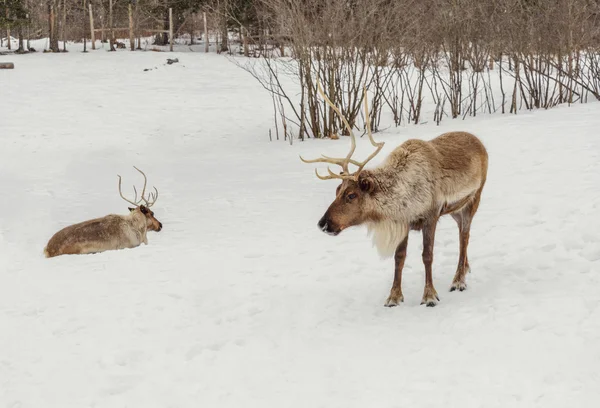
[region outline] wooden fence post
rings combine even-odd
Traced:
[[[172,53],[173,49],[173,45],[174,41],[173,34],[173,23],[172,8],[169,8],[169,28],[170,46],[170,50]]]
[[[92,50],[94,50],[96,49],[95,44],[95,37],[94,24],[92,6],[91,1],[89,4],[89,12],[90,24],[91,38],[92,46]]]

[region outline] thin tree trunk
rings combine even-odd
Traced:
[[[227,20],[224,16],[220,29],[221,27],[221,37],[220,52],[227,52],[228,50],[228,35],[227,24]]]
[[[90,30],[92,51],[96,49],[95,44],[95,35],[94,26],[93,13],[91,1],[88,5],[90,7],[89,8]]]
[[[135,41],[134,28],[134,24],[133,11],[131,3],[128,5],[129,23],[129,27],[130,47],[131,51],[135,51]]]
[[[2,35],[0,33],[0,47],[3,47],[4,46],[3,39]],[[5,9],[6,13],[7,18],[8,16],[8,7],[6,5],[6,0],[4,0]]]
[[[59,19],[59,0],[54,0],[53,7],[53,19],[52,17],[53,23],[53,51],[56,52],[60,52],[59,45],[59,23],[58,25]]]
[[[20,23],[17,29],[18,31],[18,35],[19,43],[17,52],[24,52],[24,46],[23,29],[21,24]]]
[[[205,53],[208,53],[209,51],[209,44],[208,29],[206,12],[203,12],[203,16],[204,34],[204,45]]]
[[[114,30],[113,9],[113,1],[115,0],[109,0],[109,37],[110,51],[116,51],[114,44],[115,42]]]
[[[249,57],[249,50],[248,35],[248,31],[244,28],[242,26],[241,31],[243,31],[243,39],[244,55],[245,57]]]
[[[221,41],[220,48],[218,48],[220,52],[228,52],[228,41],[227,18],[227,1],[223,1],[222,6],[220,10],[221,18],[220,25],[221,37]]]
[[[195,13],[191,15],[190,32],[190,45],[194,45],[194,32],[196,15]]]
[[[62,26],[63,48],[63,52],[66,52],[66,44],[67,40],[66,35],[66,0],[63,0],[63,4],[62,9],[63,7],[62,13],[63,11]]]
[[[169,8],[165,9],[165,19],[163,23],[163,30],[165,30],[166,31],[161,34],[162,36],[162,41],[160,45],[167,45],[168,43],[169,20],[169,19]]]
[[[136,2],[135,7],[134,14],[135,12],[135,30],[137,33],[137,49],[140,50],[142,49],[141,44],[141,36],[139,28],[139,18],[138,3],[140,2]]]
[[[48,20],[49,40],[49,49],[52,50],[53,30],[53,13],[52,2],[48,0]]]
[[[161,25],[160,24],[160,29],[165,31],[156,34],[155,39],[155,44],[161,46],[167,45],[168,43],[169,21],[169,8],[165,8],[164,10],[163,21]]]
[[[172,8],[169,8],[169,39],[170,49],[171,53],[173,51],[174,41],[174,32],[173,21]]]
[[[115,39],[114,35],[113,16],[113,0],[109,0],[109,24],[110,40],[109,38],[110,46],[110,51],[116,51],[115,47],[114,46]]]
[[[87,19],[85,18],[85,14],[87,10],[86,4],[86,0],[83,0],[83,44],[84,46],[83,51],[84,53],[87,52],[87,38],[86,34],[87,30],[86,31]]]
[[[101,23],[101,42],[103,45],[106,41],[106,27],[105,16],[106,18],[105,12],[106,11],[102,10],[102,14],[100,15]],[[103,49],[103,47],[105,46],[101,45]]]
[[[8,23],[9,17],[9,10],[7,5],[6,4],[6,0],[5,1],[5,14],[7,22],[6,33],[7,31],[8,50],[11,50],[11,35],[10,24]]]
[[[31,48],[30,46],[31,30],[31,18],[29,14],[27,14],[27,20],[28,18],[27,27],[27,48],[28,52]]]
[[[48,2],[49,20],[49,47],[52,52],[59,52],[58,37],[56,21],[56,0],[51,0]]]

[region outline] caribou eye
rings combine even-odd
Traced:
[[[354,193],[352,193],[347,196],[348,200],[352,200],[356,198],[357,195]]]

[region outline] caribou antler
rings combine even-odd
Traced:
[[[317,82],[317,89],[326,102],[336,113],[341,119],[349,133],[351,140],[351,150],[345,158],[332,158],[324,155],[320,158],[309,160],[305,160],[300,156],[301,160],[306,163],[326,163],[338,165],[342,167],[342,171],[339,175],[332,172],[328,166],[327,170],[329,175],[325,176],[321,176],[315,168],[315,173],[318,178],[322,180],[335,179],[346,179],[357,180],[360,173],[368,162],[378,154],[384,146],[385,142],[378,143],[374,141],[371,131],[367,97],[366,87],[363,87],[363,94],[365,113],[366,126],[369,139],[372,145],[377,148],[375,152],[370,155],[367,159],[361,162],[351,159],[356,149],[356,140],[351,126],[341,112],[331,101],[325,94],[322,89],[318,80]],[[348,164],[352,164],[358,167],[358,170],[353,173],[349,171]]]
[[[158,196],[158,190],[154,186],[155,193],[150,193],[149,195],[149,199],[144,198],[142,197],[146,204],[146,207],[150,208],[151,207],[152,207],[157,200]]]
[[[140,200],[138,202],[137,195],[137,191],[135,185],[133,187],[135,195],[134,201],[132,201],[123,196],[121,189],[121,177],[122,176],[118,175],[119,180],[118,187],[120,196],[126,201],[135,206],[139,206],[143,201],[148,208],[154,205],[158,197],[158,190],[154,186],[155,193],[150,193],[148,198],[145,197],[145,193],[147,182],[147,178],[143,171],[134,166],[133,166],[136,170],[142,174],[144,178],[144,183],[142,191]]]
[[[136,193],[134,201],[132,201],[126,198],[123,194],[121,190],[121,181],[122,183],[121,177],[122,176],[118,175],[119,182],[118,185],[119,193],[122,199],[123,199],[127,202],[137,207],[141,202],[141,199],[138,203],[137,198],[137,192],[135,189],[135,185],[134,187],[135,195]]]
[[[377,155],[381,150],[386,142],[381,142],[377,143],[373,138],[371,128],[370,117],[367,98],[366,87],[363,86],[364,102],[365,114],[366,128],[369,139],[371,143],[377,149],[369,156],[359,165],[356,174],[360,173],[367,163]]]

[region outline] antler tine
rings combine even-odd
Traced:
[[[144,183],[141,195],[142,199],[144,196],[147,182],[147,178],[144,172],[143,172],[135,166],[133,166],[136,170],[142,174],[144,178]],[[137,196],[136,197],[137,199]]]
[[[156,187],[154,187],[155,193],[150,193],[148,199],[143,198],[145,202],[147,207],[149,208],[153,206],[157,200],[158,196],[158,191]]]
[[[365,117],[367,132],[370,141],[373,146],[376,147],[382,146],[386,143],[384,142],[380,142],[378,143],[374,141],[371,129],[370,117],[368,105],[367,92],[366,87],[363,86],[364,102],[365,113]]]
[[[137,207],[139,204],[140,203],[133,202],[130,200],[124,197],[121,188],[122,181],[120,175],[118,175],[119,182],[118,183],[118,187],[119,193],[122,199]],[[137,192],[136,194],[136,201],[137,199]],[[135,190],[135,187],[134,188]]]
[[[336,164],[342,166],[344,162],[345,164],[346,159],[342,158],[333,158],[328,156],[322,155],[322,157],[320,158],[308,160],[302,158],[302,156],[299,156],[302,161],[306,163],[323,163]],[[361,163],[355,160],[351,159],[350,158],[349,163],[350,163],[359,167]]]
[[[349,162],[350,163],[354,165],[359,166],[360,164],[361,163],[356,160],[352,159],[350,159]],[[328,156],[323,155],[324,158],[330,160],[338,160],[334,158],[331,158]]]
[[[147,178],[145,174],[145,173],[135,166],[133,166],[136,170],[142,174],[144,178],[144,183],[141,195],[140,201],[144,201],[147,207],[149,208],[154,205],[158,197],[158,190],[154,186],[155,193],[150,193],[148,198],[146,198],[145,193],[146,188],[147,184]],[[137,190],[136,192],[136,200],[137,198]],[[135,187],[134,185],[134,189],[135,191]]]
[[[348,131],[351,138],[351,147],[350,151],[344,160],[342,167],[344,172],[349,173],[348,164],[350,163],[352,155],[354,154],[356,147],[356,141],[354,133],[351,126],[338,108],[333,103],[327,96],[322,89],[319,80],[317,80],[317,89],[326,102],[336,113],[340,118],[344,124]]]
[[[361,163],[358,164],[358,169],[354,174],[359,174],[368,162],[378,154],[384,146],[385,142],[381,142],[377,143],[373,138],[371,130],[370,117],[369,113],[367,96],[366,87],[363,86],[363,95],[365,114],[365,121],[367,133],[370,141],[373,146],[377,148],[376,150]]]
[[[351,138],[351,150],[345,158],[333,158],[324,155],[320,158],[309,160],[305,160],[301,155],[300,158],[304,163],[324,163],[335,164],[341,166],[344,174],[342,175],[337,175],[328,168],[329,176],[320,176],[317,170],[314,170],[318,178],[322,180],[334,179],[347,179],[356,178],[350,172],[348,166],[351,164],[360,167],[362,163],[352,159],[352,155],[354,154],[356,147],[356,139],[351,126],[341,112],[326,95],[321,87],[319,79],[317,82],[317,89],[326,102],[341,119],[348,131]]]
[[[322,176],[319,174],[317,169],[315,169],[315,173],[318,178],[322,180],[339,179],[344,180],[349,179],[353,179],[354,177],[353,175],[343,174],[338,175],[332,172],[328,166],[327,169],[329,176]]]

